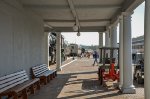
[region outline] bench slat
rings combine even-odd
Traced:
[[[0,89],[6,87],[7,86],[11,86],[9,85],[14,86],[15,86],[15,83],[19,83],[17,84],[22,83],[22,81],[30,80],[29,79],[27,75],[26,75],[21,78],[16,79],[11,81],[12,82],[8,82],[6,83],[1,85],[0,88]]]
[[[32,69],[34,76],[38,76],[38,78],[40,74],[41,76],[44,72],[49,71],[49,70],[46,64],[41,64],[43,65],[40,65],[32,67]]]
[[[0,85],[8,82],[12,82],[10,81],[17,79],[15,78],[19,78],[22,77],[26,75],[26,73],[21,73],[23,74],[19,74],[14,76],[10,78],[5,79],[2,81],[0,81]]]
[[[47,68],[47,65],[45,64],[41,64],[43,65],[40,65],[32,67],[32,69],[37,70],[35,69],[43,68]]]
[[[43,67],[39,68],[33,69],[33,71],[37,71],[45,69],[48,69],[46,67]]]
[[[34,72],[43,70],[47,70],[47,68],[43,67],[45,68],[33,69]]]
[[[6,87],[2,89],[0,89],[0,93],[6,91],[6,90],[11,88],[15,86],[28,80],[28,78],[25,79],[19,82],[17,82],[12,85]]]
[[[40,71],[39,72],[43,70],[48,70],[48,68],[46,67],[42,67],[42,66],[39,68],[33,69],[34,72]]]
[[[44,70],[48,70],[48,69],[44,67],[45,68],[34,69],[33,71],[35,72]]]
[[[4,77],[0,77],[0,81],[11,77],[22,73],[26,73],[25,70],[22,70],[22,71],[11,74],[3,76]]]
[[[30,80],[27,81],[22,84],[16,86],[6,91],[7,92],[11,91],[12,92],[13,91],[18,92],[24,89],[37,82],[38,80],[39,82],[39,78],[34,79]]]
[[[49,70],[46,64],[41,64],[43,65],[40,65],[32,67],[32,70],[35,76],[37,76],[44,73],[44,72]]]
[[[39,65],[33,66],[33,68],[40,68],[38,67],[43,66],[47,67],[47,65],[45,64],[41,64]]]
[[[38,77],[43,76],[47,76],[54,73],[56,71],[50,70],[47,71],[42,74],[38,75]]]
[[[48,70],[42,70],[44,71],[39,71],[41,72],[37,71],[33,74],[35,74],[35,76],[37,76],[47,71]]]

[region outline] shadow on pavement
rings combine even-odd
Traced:
[[[120,96],[118,95],[122,96],[122,94],[116,89],[110,89],[106,87],[100,86],[99,82],[97,78],[85,79],[77,79],[77,76],[81,74],[86,74],[86,75],[90,74],[94,74],[98,72],[94,71],[88,72],[83,71],[81,72],[70,73],[62,74],[58,74],[58,76],[49,83],[46,85],[42,86],[40,91],[39,91],[34,95],[32,95],[28,98],[31,99],[72,99],[77,98],[75,99],[80,99],[85,96],[88,98],[85,99],[94,99],[109,98],[116,99],[111,97]],[[69,85],[73,86],[75,84],[81,84],[82,86],[81,90],[68,91],[64,93],[68,93],[71,95],[67,96],[63,95],[59,97],[59,95],[63,89],[64,87]],[[136,87],[142,87],[142,85],[136,85]],[[72,80],[68,80],[72,78],[74,79]],[[88,97],[89,95],[91,97]]]

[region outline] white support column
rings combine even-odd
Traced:
[[[121,89],[123,85],[123,18],[121,15],[119,18],[119,68],[120,74],[119,77],[120,75],[119,88]]]
[[[103,47],[103,33],[101,32],[99,32],[99,48]],[[102,56],[100,56],[101,55],[101,51],[99,51],[99,60],[100,63],[102,59],[101,60]]]
[[[117,47],[117,25],[113,26],[111,26],[111,47]]]
[[[110,42],[109,31],[106,31],[105,34],[105,47],[110,47]]]
[[[108,30],[107,34],[108,38],[107,43],[108,44],[107,47],[111,47],[111,26]],[[106,51],[108,52],[108,57],[110,57],[110,51]]]
[[[99,47],[103,47],[103,33],[101,32],[99,32]]]
[[[111,26],[111,47],[117,47],[117,24],[114,24],[114,26]],[[116,64],[118,60],[117,54],[117,51],[115,50],[113,54],[113,58],[117,59],[116,60]]]
[[[109,34],[110,30],[108,29],[105,33],[105,47],[110,47],[110,32]],[[110,53],[107,49],[106,52],[106,58],[110,57]]]
[[[61,63],[61,34],[62,33],[58,32],[56,34],[56,67],[57,71],[61,71],[61,67],[60,69]]]
[[[128,13],[124,13],[123,16],[123,49],[124,47],[123,54],[123,60],[124,58],[123,63],[123,74],[124,72],[123,77],[123,85],[122,92],[125,93],[133,93],[137,92],[135,90],[135,86],[133,84],[133,80],[132,65],[132,49],[131,44],[132,46],[132,41],[131,36],[132,38],[131,33],[131,12],[130,14]]]
[[[149,86],[150,82],[150,26],[149,28],[150,24],[150,0],[145,0],[145,19],[144,34],[144,85],[145,99],[149,99],[150,97],[150,84]]]

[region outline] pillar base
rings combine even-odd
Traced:
[[[62,68],[58,68],[55,70],[59,71],[62,71]]]
[[[118,89],[120,90],[119,83],[117,82],[118,83],[114,83],[113,86]]]
[[[120,84],[118,84],[118,89],[122,91],[122,85]]]
[[[132,86],[124,88],[123,86],[121,89],[122,93],[127,94],[135,94],[136,93],[135,86],[133,84]]]

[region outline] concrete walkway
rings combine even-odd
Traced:
[[[41,90],[36,92],[35,95],[31,95],[30,94],[29,99],[144,99],[144,89],[142,85],[137,85],[136,88],[136,94],[121,94],[118,90],[114,88],[112,83],[107,86],[108,87],[103,87],[99,85],[99,82],[97,78],[97,66],[92,66],[93,61],[94,60],[85,58],[83,59],[78,59],[70,64],[64,67],[63,66],[63,71],[59,72],[58,73],[58,77],[53,80],[48,84],[41,87]]]

